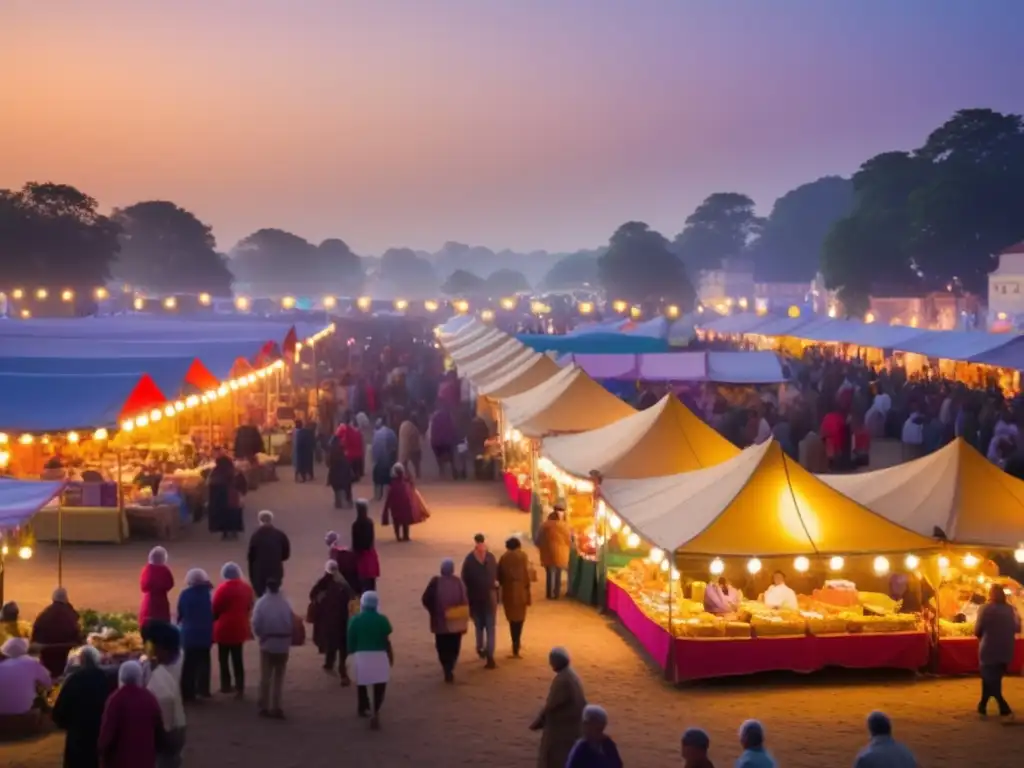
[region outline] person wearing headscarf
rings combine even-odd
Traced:
[[[339,572],[354,589],[358,589],[359,578],[357,564],[357,555],[353,550],[342,545],[339,534],[334,531],[329,531],[324,538],[328,548],[328,555],[330,559],[337,563]]]
[[[398,435],[398,462],[405,467],[407,473],[411,473],[419,480],[422,476],[422,439],[418,428],[412,419],[406,418],[400,424]]]
[[[546,574],[546,599],[558,599],[561,593],[562,573],[568,569],[571,544],[571,532],[567,522],[562,519],[556,507],[541,526],[536,541],[541,562]]]
[[[260,716],[283,719],[284,715],[282,708],[283,684],[293,636],[295,617],[292,607],[280,590],[280,583],[272,578],[265,583],[266,591],[257,601],[252,614],[252,630],[260,644],[260,674],[258,708]]]
[[[385,488],[389,485],[391,478],[391,471],[397,459],[397,437],[394,432],[382,419],[378,419],[373,436],[371,447],[372,460],[373,464],[372,473],[376,500],[383,499]]]
[[[211,698],[211,650],[213,642],[213,626],[212,585],[206,572],[201,569],[195,568],[189,570],[186,576],[186,588],[180,593],[177,608],[177,621],[180,628],[183,654],[181,689],[185,702],[195,701],[196,697]]]
[[[379,715],[384,699],[394,657],[391,641],[392,627],[387,617],[379,611],[379,599],[376,592],[368,591],[363,594],[360,600],[361,612],[349,622],[347,638],[347,649],[353,660],[352,666],[357,686],[357,712],[360,717],[370,717],[370,729],[377,730],[380,726]],[[371,712],[370,690],[373,696]]]
[[[105,701],[97,747],[101,765],[105,768],[140,768],[156,765],[158,753],[164,746],[165,732],[160,706],[153,694],[144,687],[143,670],[139,662],[127,661],[122,664],[118,673],[119,688]]]
[[[531,730],[542,732],[538,758],[538,768],[564,768],[570,753],[580,734],[582,717],[586,702],[582,686],[577,675],[570,665],[570,656],[564,648],[556,647],[549,654],[549,663],[555,675],[552,680],[544,707],[530,726]]]
[[[63,675],[70,651],[82,643],[82,635],[79,623],[79,615],[69,602],[67,592],[64,588],[59,587],[53,591],[51,603],[37,617],[32,628],[31,643],[40,646],[39,659],[55,679]]]
[[[40,662],[28,655],[29,644],[25,638],[8,638],[0,648],[0,716],[0,739],[17,739],[32,735],[40,730],[43,722],[41,703],[42,698],[52,686],[51,675]]]
[[[281,584],[284,576],[284,563],[290,558],[290,542],[286,534],[274,526],[274,514],[268,510],[262,510],[258,516],[259,526],[250,538],[247,557],[250,580],[257,596],[261,597],[266,590],[267,580],[274,580]]]
[[[236,470],[235,464],[230,457],[222,455],[216,459],[216,463],[208,478],[208,486],[209,498],[208,502],[209,530],[214,533],[221,533],[223,540],[235,539],[243,529],[243,514],[244,498],[249,489],[244,475]]]
[[[351,525],[351,539],[352,549],[356,557],[356,565],[358,580],[356,586],[360,593],[375,590],[377,579],[380,575],[380,564],[378,555],[375,549],[375,530],[373,521],[369,516],[369,504],[367,500],[361,499],[356,502],[356,518]]]
[[[336,440],[331,444],[327,458],[328,470],[327,483],[332,489],[334,496],[334,509],[346,509],[352,505],[352,488],[354,480],[354,474],[350,461],[346,455],[345,447],[341,442]]]
[[[0,606],[0,643],[8,639],[20,637],[29,638],[31,634],[31,625],[26,622],[20,620],[20,612],[18,604],[12,600]]]
[[[460,578],[456,576],[454,562],[450,559],[446,559],[441,562],[440,575],[432,577],[423,594],[421,601],[430,616],[430,630],[434,634],[436,651],[443,671],[445,682],[454,683],[454,669],[460,653],[462,638],[468,630],[470,613],[467,588]]]
[[[583,710],[582,721],[582,737],[575,743],[564,768],[623,768],[623,763],[614,741],[605,733],[608,723],[608,717],[604,708],[596,705],[589,705]]]
[[[182,651],[182,634],[178,627],[165,622],[152,620],[142,627],[142,636],[150,652],[148,658],[148,670],[144,667],[145,688],[155,697],[160,709],[164,732],[164,738],[158,748],[156,768],[180,768],[186,733],[186,722],[183,693],[183,683],[184,663]]]
[[[509,623],[512,646],[512,654],[515,659],[520,657],[522,630],[526,619],[527,609],[532,603],[531,595],[529,559],[518,538],[512,537],[506,541],[506,551],[498,561],[497,578],[501,594],[501,600],[506,618]]]
[[[110,693],[110,685],[106,673],[100,668],[101,653],[93,646],[83,646],[77,655],[78,665],[64,680],[52,712],[52,718],[56,726],[66,733],[62,768],[99,768],[98,740],[105,703]]]
[[[744,722],[741,726],[739,733],[739,741],[744,751],[735,763],[736,768],[776,768],[776,763],[771,755],[765,748],[765,734],[763,726],[759,721],[750,719]]]
[[[373,425],[365,412],[359,411],[356,415],[353,424],[357,428],[363,449],[362,456],[357,459],[352,459],[357,481],[360,481],[369,469],[372,471],[372,443],[374,432]]]
[[[140,586],[142,597],[138,619],[140,626],[150,619],[155,619],[170,622],[172,617],[168,594],[174,588],[174,576],[167,565],[168,553],[163,547],[157,546],[150,551],[147,564],[142,570],[140,576]]]
[[[220,676],[220,691],[225,694],[234,691],[239,698],[243,695],[245,687],[245,675],[243,659],[243,645],[251,638],[250,617],[255,600],[254,593],[250,585],[244,581],[240,567],[232,561],[222,566],[221,575],[222,580],[214,592],[212,599],[213,625],[213,641],[217,644]]]
[[[414,510],[413,506],[416,502],[414,495],[414,490],[407,480],[404,467],[400,464],[394,464],[391,471],[391,480],[382,512],[382,523],[387,526],[389,518],[394,529],[396,540],[408,542],[410,538],[410,527],[414,519]]]
[[[350,682],[346,666],[347,650],[347,628],[350,616],[350,603],[357,599],[356,592],[340,572],[337,561],[331,559],[325,564],[324,573],[311,589],[309,597],[313,622],[313,640],[319,652],[325,655],[324,670],[334,673],[336,662],[342,686],[348,686]]]

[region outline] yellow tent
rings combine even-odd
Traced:
[[[550,437],[543,440],[541,453],[564,471],[584,478],[595,469],[606,478],[651,478],[691,471],[715,465],[734,457],[741,451],[695,415],[672,394],[668,394],[653,407],[627,416],[598,429],[582,433]]]
[[[939,548],[939,543],[892,522],[840,494],[785,456],[775,439],[741,451],[737,456],[716,466],[682,474],[639,480],[607,480],[601,484],[602,499],[624,520],[649,541],[666,550],[695,555],[717,556],[772,557],[807,555],[903,553]]]
[[[555,361],[543,354],[536,354],[496,372],[486,380],[480,382],[478,389],[480,394],[492,400],[503,400],[534,388],[560,372],[560,368]]]
[[[635,413],[633,408],[609,392],[573,363],[536,387],[504,400],[503,404],[507,424],[519,430],[523,435],[536,438],[559,433],[582,432],[598,428]]]
[[[503,350],[511,354],[525,347],[519,341],[497,330],[492,334],[488,334],[479,338],[472,343],[462,346],[451,352],[450,357],[458,368],[462,369],[474,361],[499,350]]]
[[[941,449],[923,458],[881,470],[853,475],[832,475],[819,477],[823,482],[881,515],[923,535],[932,536],[937,527],[951,542],[994,547],[1017,548],[1024,539],[1024,482],[1002,471],[960,438]]]

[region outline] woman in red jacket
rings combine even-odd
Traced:
[[[244,691],[243,644],[251,639],[250,618],[254,602],[254,594],[250,585],[243,579],[240,567],[232,561],[222,566],[221,575],[223,580],[215,590],[212,601],[214,621],[214,641],[218,646],[218,656],[222,693],[234,692],[240,698]],[[233,671],[234,686],[231,679]]]
[[[171,609],[168,595],[174,586],[174,576],[167,565],[168,553],[163,547],[157,546],[150,551],[147,565],[142,569],[140,577],[140,586],[142,597],[138,619],[141,628],[148,620],[153,619],[171,623]]]

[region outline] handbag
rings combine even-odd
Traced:
[[[470,610],[468,604],[452,606],[444,610],[444,616],[446,627],[449,633],[461,633],[467,631],[470,617]]]
[[[311,600],[308,605],[306,611],[305,622],[311,624],[315,624],[317,616],[317,602]]]
[[[291,646],[296,647],[304,645],[306,640],[306,633],[305,626],[301,617],[293,613],[293,621],[291,642]]]

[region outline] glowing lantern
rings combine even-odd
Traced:
[[[326,296],[323,300],[323,304],[326,309],[333,309],[336,307],[337,301],[334,296]]]
[[[876,318],[873,312],[867,312],[864,317],[864,322],[867,324],[875,323]]]
[[[762,568],[762,562],[757,558],[751,558],[747,564],[747,569],[750,574],[754,575],[760,572]]]
[[[908,554],[905,559],[904,563],[906,568],[911,571],[916,569],[920,563],[920,558],[913,554]]]
[[[237,310],[243,312],[248,311],[250,304],[249,299],[243,296],[238,296],[235,301],[235,306]]]
[[[612,305],[614,312],[620,313],[625,312],[627,308],[627,303],[622,300],[615,300]]]
[[[289,310],[294,308],[296,303],[296,299],[291,296],[286,296],[281,299],[281,304],[283,308]]]
[[[800,317],[801,311],[799,307],[795,305],[789,307],[787,313],[788,317],[795,319]]]
[[[798,556],[794,561],[794,567],[796,571],[803,573],[809,570],[810,563],[807,557],[803,556]]]
[[[829,566],[831,571],[837,572],[842,570],[844,566],[844,559],[840,556],[833,556],[830,560]]]
[[[433,300],[428,300],[424,302],[425,309],[430,312],[434,312],[438,310],[439,306],[438,302]]]
[[[878,575],[883,575],[889,571],[890,565],[888,559],[883,556],[877,556],[873,562],[873,570]]]
[[[198,299],[199,303],[204,306],[209,306],[212,301],[211,295],[205,292],[199,293]]]
[[[404,311],[408,306],[408,301],[403,299],[396,299],[394,302],[394,306],[397,311]]]
[[[36,291],[36,298],[40,300],[45,300],[48,296],[48,292],[45,288],[41,288]]]
[[[135,298],[133,302],[133,306],[136,311],[140,311],[145,307],[145,302],[143,298],[139,297],[140,298]]]
[[[710,573],[715,576],[719,576],[724,572],[725,566],[723,561],[719,558],[715,558],[710,564],[709,569]]]
[[[679,307],[675,305],[669,305],[666,309],[666,313],[669,318],[678,318],[680,313]]]
[[[481,319],[485,321],[490,321],[494,319],[494,314],[493,310],[486,309],[481,312]]]
[[[581,315],[587,315],[591,314],[594,310],[594,303],[587,301],[583,301],[578,304],[578,309]]]
[[[69,289],[65,289],[61,295],[61,300],[66,303],[73,301],[74,297],[74,292]]]
[[[108,432],[105,428],[101,428],[96,430],[93,434],[93,440],[104,440],[108,439]]]

